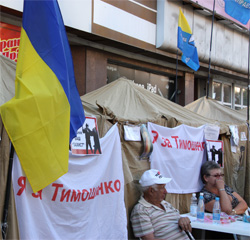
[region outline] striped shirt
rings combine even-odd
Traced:
[[[179,211],[173,207],[169,202],[163,201],[160,203],[164,206],[165,210],[158,207],[149,203],[142,196],[139,202],[135,206],[131,214],[131,219],[134,235],[137,237],[142,237],[148,234],[153,233],[155,238],[172,240],[175,239],[189,239],[184,231],[180,231],[178,223],[180,216]]]

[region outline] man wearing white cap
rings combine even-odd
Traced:
[[[159,239],[169,239],[167,240],[176,239],[190,239],[185,232],[191,232],[192,228],[191,229],[190,221],[188,217],[180,217],[179,211],[176,209],[169,203],[164,200],[167,193],[165,185],[173,179],[169,178],[166,178],[161,175],[159,171],[154,169],[151,169],[144,172],[139,182],[142,188],[143,194],[139,201],[135,206],[131,214],[131,219],[134,235],[144,240]]]

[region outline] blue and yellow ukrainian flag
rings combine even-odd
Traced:
[[[0,111],[4,125],[13,144],[22,166],[33,190],[35,192],[45,187],[57,179],[68,171],[68,162],[69,146],[71,139],[75,137],[77,129],[84,123],[85,117],[84,112],[76,86],[75,81],[72,58],[61,13],[58,4],[56,0],[24,0],[23,22],[16,73],[15,86],[15,97],[8,102],[1,106]]]
[[[199,61],[197,50],[196,46],[195,48],[195,43],[193,38],[191,29],[184,15],[180,9],[178,24],[178,39],[177,41],[178,47],[182,52],[182,61],[188,66],[195,71],[197,71],[198,70],[200,66]]]

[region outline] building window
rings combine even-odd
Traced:
[[[134,83],[141,87],[146,89],[165,98],[170,99],[173,94],[175,90],[175,79],[170,77],[170,76],[165,75],[161,75],[161,72],[154,71],[150,72],[150,69],[144,69],[141,67],[137,66],[133,66],[126,64],[129,66],[122,66],[118,64],[107,63],[107,83],[110,83],[116,80],[121,77],[124,77],[130,80],[134,81]],[[126,65],[125,62],[124,65]]]
[[[225,105],[234,109],[241,109],[245,107],[247,107],[247,90],[246,88],[241,86],[237,86],[233,87],[232,84],[225,83],[214,81],[212,87],[212,93],[213,99],[214,99]]]
[[[239,86],[235,87],[235,108],[236,110],[241,109],[245,107],[247,107],[247,89],[242,87],[237,87]]]
[[[213,99],[218,100],[216,101],[220,101],[222,100],[221,97],[221,86],[222,84],[217,82],[213,82]]]
[[[240,105],[241,103],[241,88],[240,87],[235,87],[234,89],[235,95],[235,99],[234,102],[235,100],[235,105]]]
[[[230,104],[231,106],[232,100],[232,86],[227,84],[224,84],[223,87],[223,100],[224,102]]]

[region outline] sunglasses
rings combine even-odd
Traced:
[[[224,177],[224,174],[218,174],[212,175],[208,174],[208,176],[211,176],[217,178]]]

